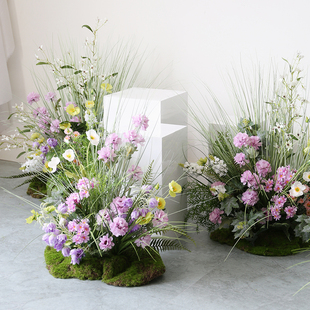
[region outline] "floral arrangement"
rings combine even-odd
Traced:
[[[67,128],[63,131],[71,137],[66,141],[58,141],[52,138],[48,139],[49,150],[46,154],[45,171],[50,174],[48,185],[49,191],[48,196],[41,205],[38,211],[33,210],[32,215],[26,221],[30,223],[35,220],[40,223],[44,232],[43,239],[47,245],[61,252],[65,256],[71,256],[71,264],[78,264],[86,252],[96,256],[118,255],[130,250],[141,248],[149,252],[170,249],[180,249],[184,248],[178,237],[169,237],[165,235],[169,230],[183,236],[185,232],[182,228],[169,222],[167,212],[165,212],[166,200],[168,196],[174,197],[183,190],[180,185],[173,180],[169,185],[169,191],[165,197],[159,196],[160,188],[159,184],[152,184],[152,162],[145,174],[139,166],[133,163],[132,155],[145,140],[139,130],[146,130],[148,126],[148,118],[144,115],[132,116],[134,128],[120,135],[115,132],[109,133],[102,129],[98,131],[91,129],[81,134],[75,135],[71,129]]]
[[[308,241],[310,228],[309,224],[310,208],[309,183],[310,179],[309,145],[309,120],[306,116],[306,100],[302,97],[300,92],[304,90],[302,71],[298,67],[302,57],[299,53],[292,64],[285,60],[288,65],[289,71],[280,78],[280,84],[270,93],[257,92],[257,88],[244,89],[246,84],[239,85],[241,89],[234,88],[240,115],[239,123],[235,123],[226,115],[220,105],[216,103],[221,116],[218,120],[218,124],[224,125],[225,129],[218,131],[211,127],[207,129],[204,123],[197,115],[193,113],[194,119],[198,125],[197,129],[207,144],[210,154],[194,163],[186,163],[181,165],[190,178],[187,187],[189,210],[186,218],[193,220],[197,225],[206,226],[211,232],[217,228],[227,227],[231,229],[235,238],[247,238],[253,241],[261,231],[274,227],[279,227],[285,231],[287,235],[302,237],[304,241]],[[247,94],[259,93],[259,97],[251,98]]]

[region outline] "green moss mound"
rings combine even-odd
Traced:
[[[83,280],[102,280],[109,285],[120,286],[139,286],[147,284],[152,280],[162,275],[165,271],[165,267],[160,256],[152,254],[153,258],[148,255],[144,250],[139,253],[140,261],[135,254],[130,254],[126,256],[122,255],[102,258],[94,257],[88,254],[84,257],[79,265],[71,265],[71,257],[63,257],[62,253],[48,246],[45,250],[45,259],[47,268],[52,275],[57,278],[77,278]]]
[[[310,245],[304,243],[300,237],[296,237],[290,241],[283,232],[283,231],[275,229],[269,229],[259,234],[254,244],[248,240],[242,239],[236,244],[236,248],[241,250],[255,255],[270,256],[285,256],[294,254],[294,250]],[[211,239],[218,242],[222,244],[226,244],[232,246],[236,243],[238,239],[234,239],[234,235],[232,231],[226,228],[214,230],[210,235]]]
[[[44,198],[47,193],[47,188],[46,183],[42,182],[40,179],[36,178],[34,178],[29,185],[28,189],[27,190],[27,194],[34,198],[38,198],[39,199]]]

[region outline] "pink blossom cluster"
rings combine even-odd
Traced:
[[[150,245],[151,241],[151,235],[147,234],[148,235],[145,235],[135,240],[135,244],[139,247],[145,248],[145,247]]]
[[[141,167],[134,165],[132,165],[131,168],[129,168],[127,172],[130,178],[131,178],[136,181],[138,181],[142,179],[143,172],[141,168]]]
[[[128,229],[128,224],[126,220],[124,218],[120,217],[115,217],[111,223],[110,221],[110,229],[112,234],[117,237],[119,236],[123,236],[127,233]]]
[[[74,235],[71,240],[77,244],[80,244],[85,243],[89,241],[89,235],[90,231],[89,224],[88,225],[89,220],[87,219],[83,219],[80,221],[76,219],[73,220],[68,223],[68,228],[69,232],[73,233]]]
[[[147,129],[149,125],[148,126],[149,119],[144,115],[138,114],[140,115],[134,116],[132,117],[133,123],[135,127],[140,129],[140,128],[145,131],[147,130],[145,129]]]
[[[280,167],[278,168],[274,177],[274,183],[275,181],[274,190],[277,192],[281,192],[284,188],[290,181],[293,177],[296,172],[297,171],[291,171],[289,164],[288,166],[284,167]]]
[[[243,193],[241,198],[245,205],[254,206],[259,200],[258,194],[255,190],[251,189],[248,189]]]
[[[100,241],[99,245],[100,249],[106,251],[110,249],[112,249],[112,248],[115,244],[113,242],[113,237],[109,237],[109,235],[107,234],[105,235],[99,239]]]
[[[114,215],[120,215],[127,214],[128,210],[132,207],[133,203],[132,199],[125,196],[121,197],[115,197],[110,205],[110,208]]]
[[[247,185],[249,188],[258,189],[260,186],[261,179],[260,178],[256,173],[252,173],[250,170],[246,170],[241,176],[240,180],[243,185]]]
[[[246,133],[239,132],[234,138],[233,142],[235,146],[239,148],[246,147],[253,147],[257,151],[262,144],[259,137],[257,136],[248,136],[248,134]]]
[[[243,153],[237,153],[234,158],[234,161],[241,167],[247,164],[248,162],[249,164],[249,160],[246,159],[246,155]]]
[[[131,130],[125,133],[124,134],[125,142],[131,143],[132,144],[137,147],[139,145],[137,144],[143,145],[145,141],[145,140],[141,134],[140,134],[135,130]]]
[[[109,135],[108,136],[105,141],[105,146],[111,146],[115,151],[117,150],[119,146],[122,142],[121,138],[115,133],[113,133]]]
[[[168,222],[168,217],[167,213],[166,213],[162,210],[158,210],[154,213],[154,217],[152,221],[152,222],[155,227],[163,227],[167,226]]]
[[[99,156],[98,155],[98,159],[102,159],[105,163],[110,162],[110,161],[113,162],[116,155],[113,148],[106,146],[107,147],[103,147],[97,152]]]
[[[221,224],[222,220],[221,218],[221,214],[222,214],[225,212],[219,209],[220,208],[215,208],[209,215],[209,220],[215,224]]]
[[[272,171],[271,166],[271,164],[267,161],[263,159],[257,161],[255,167],[256,170],[259,176],[264,177],[266,177],[268,173],[270,173]]]

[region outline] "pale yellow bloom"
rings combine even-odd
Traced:
[[[169,193],[171,197],[175,197],[176,195],[176,193],[181,193],[182,189],[182,188],[178,183],[173,180],[169,184]]]
[[[78,115],[80,113],[80,109],[79,107],[75,107],[73,104],[69,104],[66,109],[66,111],[69,115],[74,116]]]
[[[65,130],[66,128],[70,128],[71,127],[71,123],[69,122],[63,122],[59,124],[60,129]]]
[[[94,106],[94,101],[86,101],[85,104],[86,108],[89,109],[93,108]]]
[[[31,141],[33,141],[38,138],[39,138],[40,134],[38,133],[33,133],[30,138]]]
[[[142,225],[146,225],[147,224],[152,220],[153,216],[154,215],[150,212],[148,212],[145,217],[140,216],[136,221],[136,224]]]
[[[158,204],[157,208],[160,209],[164,209],[166,204],[166,202],[164,198],[160,197],[156,197],[157,202],[158,200]]]
[[[108,93],[112,93],[112,88],[113,88],[111,84],[107,83],[102,83],[101,86],[101,88],[107,92]]]

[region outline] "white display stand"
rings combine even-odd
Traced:
[[[115,131],[121,133],[125,132],[133,128],[132,123],[132,117],[141,114],[145,114],[149,119],[149,126],[144,136],[146,141],[144,147],[139,147],[140,151],[135,154],[132,160],[134,164],[139,160],[139,165],[144,172],[153,159],[154,160],[153,171],[157,175],[156,182],[166,187],[162,194],[166,194],[168,184],[173,180],[177,180],[181,177],[183,170],[178,163],[184,163],[187,144],[187,93],[183,91],[137,88],[131,88],[131,89],[105,96],[104,103],[105,114],[110,116],[105,121],[105,127],[110,132]],[[166,208],[169,215],[169,221],[183,221],[186,207],[186,198],[182,195],[178,195],[174,198],[167,198]],[[185,179],[178,181],[181,185],[185,185]]]

